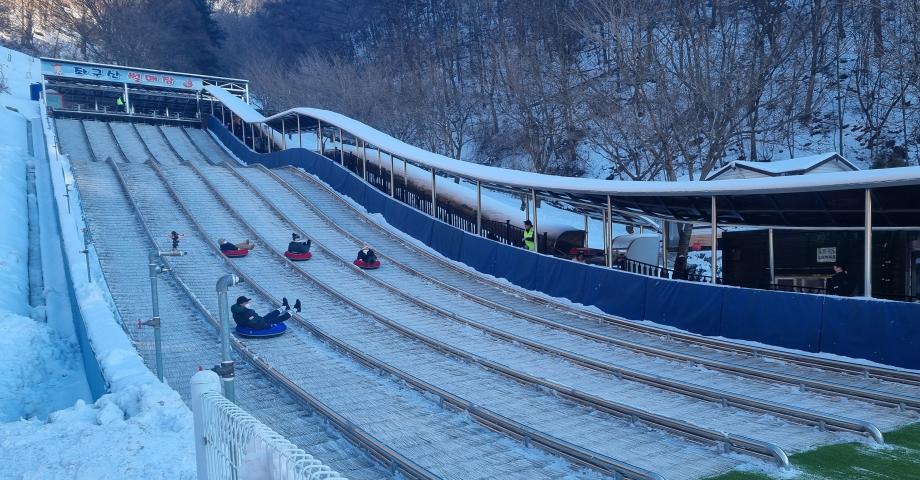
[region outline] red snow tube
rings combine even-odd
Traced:
[[[234,258],[245,257],[250,252],[244,249],[238,250],[225,250],[221,252],[227,257]]]
[[[375,269],[379,268],[381,264],[380,261],[376,261],[372,263],[365,263],[364,261],[360,260],[356,260],[352,263],[357,266],[363,269]]]
[[[312,252],[298,253],[287,251],[284,254],[284,256],[293,261],[304,261],[308,260],[312,258]]]

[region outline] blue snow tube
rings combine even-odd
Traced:
[[[235,329],[236,333],[240,336],[248,338],[269,338],[278,336],[284,333],[287,328],[285,323],[278,323],[264,329],[256,329],[238,326]]]

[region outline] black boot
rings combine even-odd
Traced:
[[[294,310],[298,313],[300,313],[302,307],[300,299],[296,299],[294,306]]]
[[[287,298],[285,297],[283,297],[282,304],[283,306],[286,310],[290,310],[290,306]]]

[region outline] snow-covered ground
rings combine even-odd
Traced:
[[[41,143],[30,156],[27,132],[28,121],[32,119],[36,137],[41,139],[43,121],[38,102],[29,101],[29,84],[39,79],[39,64],[34,58],[0,48],[0,66],[11,90],[0,94],[0,210],[5,224],[0,230],[0,346],[0,478],[6,479],[113,479],[136,478],[190,479],[195,477],[191,414],[176,392],[155,380],[120,327],[100,284],[87,283],[79,229],[82,221],[78,202],[69,215],[62,196],[65,178],[49,172],[60,172],[67,164],[48,165]],[[68,302],[64,261],[71,269],[81,311],[94,353],[110,389],[93,403]],[[29,210],[27,170],[35,167],[37,192],[31,199],[39,212]],[[30,283],[30,249],[41,252],[41,262],[33,261]],[[66,255],[61,259],[61,234],[65,240]],[[59,219],[55,217],[53,202],[58,202]],[[45,129],[46,139],[53,134]]]

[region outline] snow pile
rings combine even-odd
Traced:
[[[0,216],[3,220],[3,226],[0,230],[0,286],[0,310],[10,311],[22,315],[29,315],[28,300],[29,289],[28,278],[28,212],[26,190],[26,146],[21,144],[9,144],[25,136],[25,119],[18,114],[4,108],[0,108],[0,128],[5,134],[7,145],[0,145],[0,212]],[[0,107],[6,106],[1,97]]]
[[[177,393],[166,393],[167,387],[147,384],[128,387],[102,397],[93,405],[87,405],[80,401],[72,408],[53,413],[45,423],[36,419],[0,424],[0,458],[4,478],[45,479],[124,479],[129,478],[160,479],[195,479],[195,466],[190,452],[194,452],[193,436],[187,410]]]
[[[22,316],[0,310],[0,352],[0,422],[8,422],[23,418],[44,418],[54,411],[72,405],[74,386],[84,381],[82,377],[83,372],[79,356],[74,354],[75,345],[63,339],[47,325]]]

